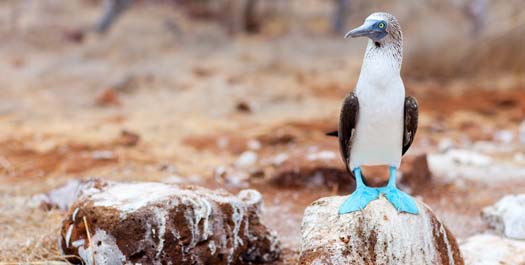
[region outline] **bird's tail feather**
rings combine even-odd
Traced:
[[[335,131],[327,132],[325,135],[329,136],[338,137],[338,131],[337,130]]]

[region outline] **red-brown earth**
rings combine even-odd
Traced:
[[[320,197],[351,192],[353,181],[349,179],[339,155],[337,140],[324,134],[336,128],[340,103],[357,79],[363,43],[349,43],[331,36],[308,33],[316,36],[280,35],[271,31],[261,35],[228,37],[221,27],[208,22],[190,23],[174,11],[154,5],[131,10],[105,38],[87,33],[80,42],[64,40],[63,35],[94,20],[98,14],[95,6],[69,3],[54,10],[35,10],[38,14],[52,12],[44,22],[28,15],[18,33],[1,27],[0,70],[0,207],[0,261],[31,261],[60,259],[56,244],[62,213],[56,209],[44,211],[32,203],[32,196],[52,189],[73,178],[97,177],[125,181],[160,181],[197,184],[210,188],[225,188],[234,192],[247,186],[262,192],[265,203],[263,220],[279,234],[284,250],[282,262],[286,264],[296,260],[299,248],[301,218],[305,207]],[[405,173],[411,168],[409,164],[417,154],[438,151],[440,143],[447,140],[457,147],[466,148],[479,141],[488,141],[501,146],[494,134],[504,129],[514,134],[509,152],[490,154],[502,160],[511,160],[514,155],[523,151],[517,140],[518,127],[523,118],[525,97],[524,84],[518,80],[479,78],[431,81],[406,79],[407,94],[417,96],[421,111],[419,132],[402,169]],[[506,194],[525,192],[525,180],[498,181],[497,176],[489,183],[468,182],[461,186],[436,180],[417,182],[412,191],[429,205],[460,240],[487,228],[480,218],[480,210]],[[180,23],[183,33],[178,35],[165,29],[162,20]],[[256,160],[238,161],[248,151],[256,154]],[[85,16],[78,17],[73,11],[80,9]]]

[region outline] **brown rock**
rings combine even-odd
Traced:
[[[159,183],[120,183],[109,182],[102,184],[87,185],[76,202],[72,205],[62,225],[59,241],[59,247],[65,255],[73,255],[79,258],[69,258],[71,262],[102,265],[107,264],[139,263],[146,264],[241,264],[249,262],[270,262],[278,259],[280,252],[275,234],[261,223],[259,217],[262,201],[261,194],[254,190],[244,190],[235,196],[224,191],[214,191],[192,186],[183,188],[178,186]]]
[[[426,187],[428,187],[428,185],[432,180],[432,174],[429,168],[427,160],[427,153],[410,157],[406,157],[403,164],[401,169],[403,173],[400,182],[404,185],[410,188],[411,192],[412,190],[414,194],[417,194]]]
[[[269,183],[274,186],[280,188],[325,188],[329,190],[338,191],[348,193],[355,189],[355,181],[346,170],[337,153],[333,151],[322,150],[312,151],[297,149],[292,152],[282,153],[274,157],[272,162],[274,169],[269,179]]]
[[[252,108],[248,102],[244,101],[238,101],[236,105],[236,110],[243,113],[250,113],[252,112]]]
[[[108,106],[110,105],[117,106],[121,104],[119,97],[117,93],[114,89],[109,88],[101,90],[97,94],[95,100],[96,100],[96,104],[102,106]]]
[[[125,146],[130,147],[137,145],[140,140],[140,135],[134,132],[127,130],[122,130],[120,134],[119,138],[115,139],[117,144]]]
[[[305,210],[302,226],[302,234],[300,264],[355,264],[419,264],[423,265],[452,264],[464,264],[458,246],[454,237],[425,204],[417,202],[420,215],[400,213],[383,197],[373,201],[362,211],[343,215],[338,215],[338,208],[347,197],[328,197],[317,200]]]
[[[77,43],[81,43],[84,41],[85,37],[85,32],[79,29],[68,29],[64,31],[64,35],[65,39],[71,42]]]
[[[342,168],[323,166],[295,167],[291,164],[286,164],[277,169],[277,170],[270,180],[270,183],[275,186],[281,188],[306,188],[304,187],[317,188],[322,187],[331,190],[335,190],[348,193],[355,189],[355,180]]]

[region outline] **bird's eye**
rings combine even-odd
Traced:
[[[378,27],[381,29],[383,29],[385,26],[386,25],[382,22],[378,24]]]

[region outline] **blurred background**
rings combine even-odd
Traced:
[[[402,74],[408,95],[416,96],[420,105],[420,125],[414,145],[404,160],[402,171],[405,188],[431,206],[460,240],[487,228],[479,216],[479,210],[507,194],[525,192],[525,126],[523,122],[525,105],[525,3],[521,0],[494,1],[482,0],[407,0],[385,1],[339,0],[0,0],[0,239],[0,261],[29,261],[62,260],[55,244],[64,209],[53,205],[43,205],[36,197],[45,196],[68,181],[93,177],[126,181],[159,181],[227,189],[233,192],[250,187],[262,192],[266,202],[264,220],[278,232],[284,247],[283,264],[293,263],[299,248],[300,224],[304,207],[321,196],[350,194],[353,185],[339,157],[337,140],[323,135],[337,127],[341,101],[357,80],[366,44],[366,39],[344,40],[343,33],[357,26],[373,11],[386,11],[398,17],[404,33],[404,56]]]

